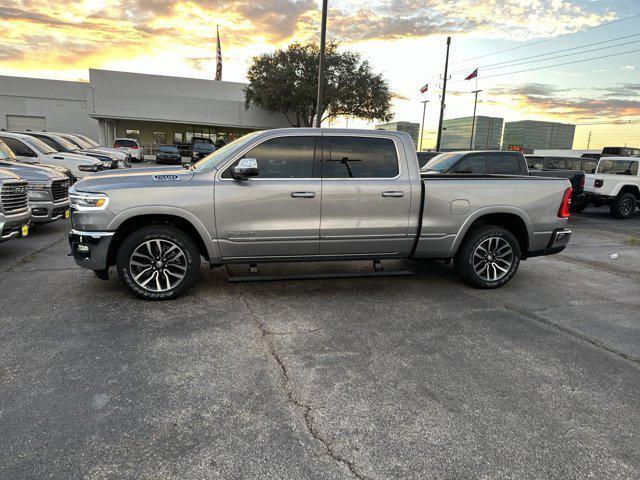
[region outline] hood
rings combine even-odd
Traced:
[[[0,168],[14,173],[27,182],[31,182],[46,183],[52,180],[65,179],[62,175],[51,170],[50,169],[18,162],[0,161]]]
[[[98,159],[85,155],[78,154],[74,153],[62,152],[58,152],[49,155],[51,158],[64,160],[65,159],[69,159],[79,161],[89,165],[92,164],[98,165],[102,165],[102,162]]]
[[[22,180],[19,176],[14,173],[4,169],[0,168],[0,181],[5,180]]]
[[[100,172],[87,177],[74,184],[75,191],[94,192],[105,192],[116,189],[137,188],[155,188],[167,184],[178,182],[184,183],[190,181],[193,177],[195,172],[191,170],[187,170],[183,168],[168,167],[168,168],[131,169]]]

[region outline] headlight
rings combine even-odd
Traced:
[[[81,171],[97,172],[99,168],[98,165],[92,164],[94,165],[79,165],[78,168]]]
[[[98,211],[105,210],[109,203],[109,199],[108,195],[102,193],[78,192],[72,189],[69,192],[70,205],[76,210],[81,212],[84,211]]]

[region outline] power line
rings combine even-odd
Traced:
[[[483,79],[496,77],[509,75],[513,74],[533,71],[556,67],[561,66],[574,64],[594,60],[606,58],[632,53],[639,52],[640,49],[633,50],[606,55],[568,62],[565,62],[557,64],[527,69],[509,72],[505,72],[481,77]],[[463,78],[458,80],[452,80],[455,82],[460,82],[465,80]]]
[[[506,68],[497,66],[504,65],[534,58],[546,57],[546,56],[588,47],[625,39],[633,37],[640,36],[640,33],[637,33],[599,42],[595,42],[588,44],[541,54],[512,60],[479,66],[478,68],[484,70],[491,70],[497,68]],[[468,67],[467,69],[457,70],[451,73],[453,74],[468,72]],[[622,44],[609,46],[603,48],[612,48],[628,44],[627,42]],[[594,49],[582,52],[575,52],[574,54],[588,53],[599,49]],[[560,57],[552,57],[546,59],[538,60],[536,61],[541,61]],[[508,66],[515,66],[516,64]]]
[[[549,38],[506,49],[462,60],[458,63],[465,63],[469,61],[511,51],[518,49],[524,48],[529,46],[536,45],[561,38],[571,35],[599,28],[617,23],[629,20],[635,18],[640,17],[640,14],[636,14],[624,18],[615,20],[591,27],[581,30],[577,32],[572,32],[554,37]]]

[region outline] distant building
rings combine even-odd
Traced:
[[[473,150],[490,150],[499,149],[502,135],[503,123],[503,118],[498,117],[476,116],[475,123],[473,130],[473,142],[471,140],[473,117],[464,117],[444,120],[441,141],[440,151]]]
[[[570,150],[573,146],[576,125],[554,122],[549,122],[525,120],[523,121],[505,122],[504,135],[502,146],[502,150],[507,150],[511,146],[519,146],[523,147],[525,153],[532,153],[536,150]]]
[[[376,130],[395,131],[399,131],[408,133],[412,138],[415,146],[417,146],[418,142],[420,127],[420,123],[415,123],[402,121],[384,124],[376,125]]]

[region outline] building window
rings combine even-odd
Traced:
[[[140,139],[140,131],[138,130],[126,130],[125,133],[126,138],[129,138]]]
[[[183,142],[183,133],[181,132],[175,132],[174,135],[174,142]]]
[[[153,140],[154,144],[166,144],[167,142],[167,136],[166,132],[153,131]]]

